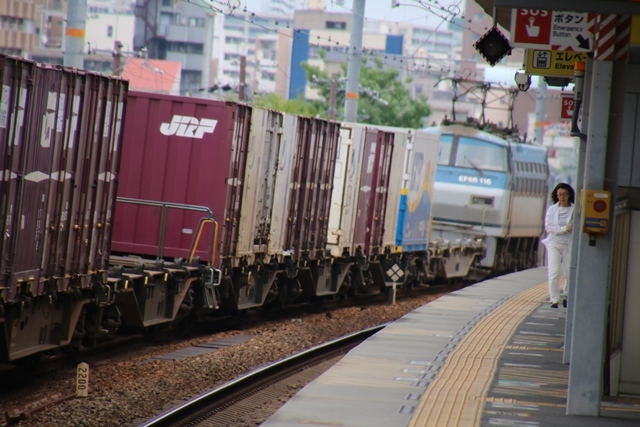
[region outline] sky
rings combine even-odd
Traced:
[[[392,0],[366,0],[365,7],[365,15],[367,19],[381,19],[408,23],[413,22],[420,26],[425,26],[434,28],[443,22],[441,16],[451,16],[451,13],[463,14],[465,0],[397,0],[400,6],[392,9]],[[509,85],[513,84],[514,68],[499,66],[485,68],[485,80],[492,82]],[[351,12],[353,0],[342,0],[343,5],[338,4],[341,0],[325,0],[326,10],[336,12]],[[262,11],[261,5],[265,0],[235,0],[248,9],[257,13]],[[532,87],[537,87],[537,78],[533,78]]]
[[[400,3],[399,7],[392,8],[392,2],[395,0],[365,0],[365,16],[369,19],[384,19],[389,21],[408,22],[414,22],[419,25],[433,27],[437,26],[442,20],[433,13],[437,12],[441,15],[445,14],[450,16],[448,12],[443,12],[441,8],[455,12],[463,13],[464,5],[464,0],[396,0]],[[342,0],[343,5],[340,5],[340,0],[325,0],[326,10],[334,12],[351,12],[353,0]],[[261,4],[264,0],[236,0],[249,9],[257,12],[261,11]],[[454,5],[459,5],[457,10]],[[428,8],[434,10],[429,12]]]

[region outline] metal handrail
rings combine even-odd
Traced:
[[[117,197],[116,201],[118,202],[139,205],[157,207],[161,208],[161,218],[159,230],[159,239],[158,244],[159,248],[158,257],[158,261],[164,258],[164,252],[165,238],[167,222],[167,213],[169,209],[177,209],[191,211],[202,212],[206,213],[206,218],[202,218],[199,222],[199,230],[192,243],[191,250],[195,251],[196,240],[199,240],[201,232],[200,226],[204,220],[209,221],[213,221],[216,225],[212,231],[213,244],[209,254],[211,262],[213,263],[215,241],[217,234],[217,225],[213,217],[213,212],[208,207],[204,206],[155,201],[123,197]],[[190,259],[193,257],[190,252]]]
[[[212,246],[210,250],[210,264],[213,265],[215,261],[215,243],[217,238],[218,228],[218,223],[213,219],[205,218],[201,218],[199,221],[197,231],[191,246],[189,254],[189,263],[193,260],[202,232],[206,223],[214,223],[214,228]]]

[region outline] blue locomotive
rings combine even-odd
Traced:
[[[468,269],[477,268],[486,273],[495,274],[533,267],[538,264],[539,239],[543,231],[543,221],[548,191],[548,169],[546,149],[541,146],[508,139],[466,124],[441,124],[421,131],[439,135],[439,157],[436,177],[433,213],[432,241],[437,244],[457,248],[463,253],[483,242],[486,253],[463,258],[455,263],[449,262],[444,267],[447,278],[468,276]]]

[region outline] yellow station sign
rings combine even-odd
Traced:
[[[640,16],[632,16],[632,21],[630,37],[630,44],[633,45],[640,45]]]
[[[588,53],[584,52],[563,51],[536,49],[526,49],[525,62],[526,73],[532,75],[567,77],[574,77],[574,66],[575,62],[586,62]]]

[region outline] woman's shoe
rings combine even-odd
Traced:
[[[557,308],[559,307],[559,303],[557,302],[553,302],[550,307],[553,308]]]
[[[564,308],[567,308],[568,300],[567,302],[567,298],[566,295],[563,299],[563,302],[562,303]]]

